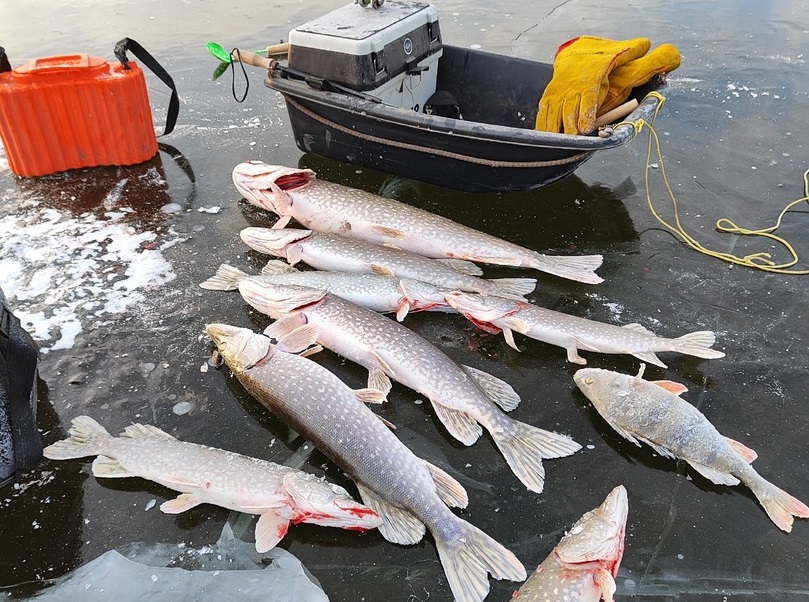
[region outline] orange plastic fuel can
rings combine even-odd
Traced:
[[[40,176],[70,169],[103,165],[128,165],[146,161],[155,155],[158,149],[144,73],[134,61],[129,62],[129,69],[86,54],[74,54],[33,59],[28,63],[0,74],[0,134],[11,170],[20,176]]]

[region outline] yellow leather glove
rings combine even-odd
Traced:
[[[608,77],[609,87],[606,97],[598,111],[599,115],[611,110],[622,104],[630,96],[632,89],[646,83],[659,73],[668,73],[679,67],[681,58],[678,49],[670,44],[662,44],[654,49],[645,56],[641,57],[613,70]]]
[[[588,36],[581,36],[567,42],[558,48],[554,62],[553,77],[546,88],[540,101],[535,127],[540,130],[570,134],[588,134],[594,130],[597,113],[609,90],[608,76],[614,69],[641,57],[649,50],[651,43],[647,38],[638,38],[622,41],[617,41]]]

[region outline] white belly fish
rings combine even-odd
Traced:
[[[255,530],[256,550],[261,553],[273,548],[286,534],[290,524],[303,522],[354,530],[368,530],[379,526],[382,521],[374,511],[352,499],[344,488],[294,468],[216,448],[178,440],[171,435],[151,425],[133,424],[120,436],[114,437],[89,416],[79,416],[73,419],[68,438],[46,447],[43,452],[46,458],[58,460],[97,456],[92,466],[94,476],[106,478],[141,477],[182,493],[176,498],[159,506],[164,513],[178,514],[205,503],[260,516]]]
[[[524,567],[512,553],[480,530],[453,514],[447,506],[466,507],[468,500],[465,489],[446,472],[414,455],[362,401],[360,396],[329,370],[301,355],[285,352],[304,349],[312,342],[311,330],[307,325],[284,337],[275,345],[264,335],[225,324],[208,324],[206,330],[236,377],[251,394],[269,410],[306,438],[356,482],[362,499],[383,518],[379,531],[389,541],[405,545],[419,543],[427,528],[431,532],[449,584],[457,602],[481,602],[489,592],[488,573],[495,578],[522,581],[527,576]]]
[[[465,260],[431,259],[408,251],[352,239],[340,235],[293,228],[277,229],[250,227],[242,230],[239,235],[247,245],[259,252],[284,258],[294,265],[301,261],[319,270],[370,273],[407,278],[429,283],[442,288],[477,292],[524,300],[523,296],[533,291],[537,281],[532,278],[513,278],[485,279],[478,277],[483,271],[476,265]]]
[[[502,411],[514,409],[521,399],[510,385],[487,373],[458,364],[437,347],[407,327],[379,314],[319,290],[296,286],[284,286],[248,279],[240,282],[239,289],[244,299],[256,309],[276,319],[264,332],[272,337],[280,338],[305,324],[315,329],[317,343],[365,367],[369,372],[368,387],[387,394],[391,387],[391,378],[425,396],[450,434],[466,445],[472,445],[482,434],[481,424],[488,431],[514,473],[529,490],[539,493],[544,489],[543,459],[565,457],[582,448],[569,437],[514,420]]]
[[[620,485],[613,489],[600,506],[584,514],[561,540],[549,555],[512,597],[517,602],[612,602],[616,587],[615,580],[624,550],[625,529],[628,511],[627,491]]]
[[[604,260],[601,255],[577,256],[558,256],[542,254],[415,207],[364,191],[317,179],[313,170],[272,165],[255,161],[237,164],[233,171],[233,180],[237,189],[250,203],[277,214],[281,218],[275,227],[283,228],[293,219],[308,229],[337,234],[378,244],[389,244],[427,257],[464,259],[478,262],[530,268],[587,284],[596,284],[604,280],[594,273]]]
[[[578,354],[579,350],[611,354],[630,354],[648,363],[665,368],[665,364],[656,356],[655,352],[676,352],[706,359],[724,358],[724,353],[710,348],[715,343],[715,334],[710,331],[696,331],[677,338],[666,338],[657,336],[639,324],[619,326],[578,317],[540,307],[532,304],[494,297],[486,297],[460,292],[452,292],[445,295],[445,301],[485,331],[495,333],[501,330],[508,344],[515,349],[519,350],[514,340],[513,332],[566,349],[568,362],[585,365],[587,361]]]
[[[602,369],[579,369],[574,376],[575,383],[606,421],[622,436],[639,446],[645,442],[662,456],[684,460],[696,471],[715,484],[733,486],[742,482],[752,491],[774,523],[785,532],[791,532],[794,517],[809,518],[809,508],[802,502],[761,477],[750,465],[758,456],[755,452],[735,440],[722,436],[700,411],[678,396],[687,390],[682,384],[671,381],[647,381],[642,378],[645,367],[644,363],[636,377]]]
[[[238,290],[238,283],[248,278],[272,284],[291,284],[325,290],[334,295],[380,313],[395,313],[398,320],[402,321],[409,312],[432,311],[455,312],[446,302],[444,296],[448,291],[427,283],[372,273],[365,273],[334,271],[300,270],[280,260],[270,260],[260,274],[253,276],[227,264],[221,264],[215,275],[200,284],[202,289],[227,291]]]

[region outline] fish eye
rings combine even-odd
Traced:
[[[594,380],[594,378],[592,377],[588,377],[584,379],[585,384],[593,384]]]

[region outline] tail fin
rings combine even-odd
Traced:
[[[597,284],[604,281],[594,272],[601,264],[604,258],[600,255],[574,256],[553,256],[537,254],[535,261],[524,263],[525,267],[529,267],[564,278],[588,284]]]
[[[61,460],[79,458],[101,454],[99,441],[109,438],[110,434],[99,424],[89,416],[78,416],[72,420],[72,425],[69,431],[69,438],[55,443],[43,449],[43,455],[50,459]]]
[[[542,464],[542,458],[555,458],[568,456],[579,450],[581,446],[569,437],[541,429],[513,420],[513,426],[510,432],[498,432],[492,429],[491,433],[494,440],[513,472],[528,489],[537,493],[543,492],[544,484],[544,468]]]
[[[761,503],[771,520],[782,530],[788,533],[792,531],[793,517],[809,518],[809,507],[802,502],[761,477],[761,482],[750,488]]]
[[[222,264],[217,270],[216,274],[199,285],[202,288],[208,290],[215,290],[230,291],[238,289],[238,283],[250,275],[228,264]]]
[[[717,359],[725,356],[724,353],[710,348],[715,342],[715,334],[711,331],[697,331],[682,336],[676,339],[678,344],[675,351],[685,354],[706,359]]]
[[[498,279],[491,279],[487,280],[494,286],[494,293],[499,296],[506,298],[525,301],[524,295],[530,294],[536,289],[537,280],[533,278],[500,278]]]
[[[434,531],[436,546],[449,584],[452,591],[455,602],[481,602],[489,592],[488,573],[497,580],[506,579],[514,581],[523,581],[526,577],[526,570],[515,555],[479,529],[453,515],[451,524],[447,530],[450,535],[444,536]]]

